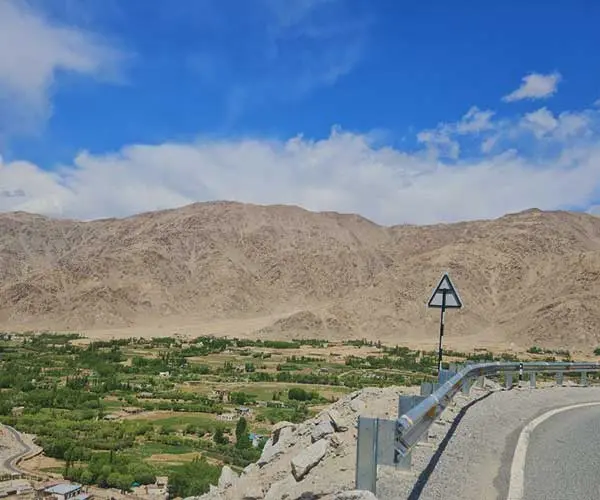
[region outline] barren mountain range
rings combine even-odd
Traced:
[[[580,213],[531,210],[493,220],[424,226],[380,226],[362,217],[329,212],[315,213],[291,206],[260,206],[229,202],[211,202],[117,219],[89,221],[60,220],[24,213],[0,213],[0,328],[7,330],[72,330],[98,336],[183,335],[213,334],[246,335],[274,338],[362,338],[435,347],[440,313],[424,306],[443,271],[448,271],[463,299],[464,309],[447,313],[445,345],[460,347],[528,347],[534,345],[588,350],[600,344],[600,218]]]

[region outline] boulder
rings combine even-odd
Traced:
[[[285,429],[289,429],[292,433],[296,426],[292,422],[282,421],[275,424],[272,429],[271,433],[273,444],[277,444],[280,438],[281,432]]]
[[[292,473],[296,481],[301,481],[306,475],[313,468],[323,459],[327,452],[329,444],[327,440],[322,439],[314,443],[298,455],[292,459],[291,463],[292,469]]]
[[[314,443],[318,441],[324,437],[334,433],[335,432],[334,428],[329,420],[321,420],[313,429],[311,435],[311,441]]]
[[[264,500],[281,500],[289,497],[289,493],[295,488],[296,482],[294,478],[290,474],[283,479],[272,484],[269,489],[264,498]]]
[[[218,485],[219,489],[224,489],[232,486],[238,477],[237,475],[229,466],[225,465],[222,469],[221,474],[218,481]]]
[[[287,444],[288,445],[294,441],[294,428],[287,427],[280,430],[277,437],[278,437],[274,444],[283,446]]]
[[[256,464],[260,467],[262,467],[283,453],[281,446],[273,444],[273,439],[269,438],[265,444],[260,457]]]
[[[365,409],[365,402],[359,399],[353,399],[350,404],[352,411],[359,413]]]
[[[343,445],[343,441],[338,434],[334,434],[327,437],[331,446],[336,449]]]
[[[242,495],[242,500],[262,500],[264,497],[264,492],[262,488],[259,484],[252,484],[245,487],[243,497]]]
[[[274,426],[272,435],[266,442],[260,457],[256,464],[261,467],[272,461],[278,456],[285,452],[285,447],[295,443],[294,434],[295,425],[288,422],[280,422]]]
[[[250,464],[244,468],[242,473],[243,475],[247,475],[251,473],[259,468],[256,463],[252,463]]]
[[[344,422],[339,414],[336,410],[329,410],[328,415],[330,420],[333,427],[336,432],[344,432],[348,430],[348,425]]]

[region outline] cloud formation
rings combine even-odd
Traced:
[[[555,72],[550,74],[545,75],[537,73],[532,73],[523,77],[521,86],[517,89],[504,97],[501,99],[506,102],[512,102],[527,99],[538,99],[547,98],[556,93],[558,85],[563,78],[559,73]]]
[[[595,204],[600,191],[600,110],[590,109],[556,115],[546,108],[509,120],[493,121],[491,113],[472,108],[455,123],[442,124],[428,133],[445,137],[449,142],[483,145],[492,139],[495,143],[482,155],[464,155],[459,152],[448,162],[433,154],[427,147],[415,152],[374,143],[369,134],[350,133],[336,127],[326,139],[312,140],[299,136],[283,141],[249,139],[215,141],[201,138],[191,143],[166,143],[158,145],[129,145],[114,153],[94,155],[82,151],[70,165],[64,165],[52,172],[43,170],[28,162],[0,163],[0,210],[22,210],[56,216],[88,219],[113,216],[125,216],[139,212],[180,206],[197,201],[230,200],[263,204],[295,204],[309,209],[356,212],[383,224],[444,222],[493,217],[533,207],[548,209],[577,207],[584,210]]]
[[[49,95],[58,72],[63,71],[91,77],[112,80],[119,78],[119,65],[124,55],[95,35],[75,28],[53,24],[38,11],[31,9],[24,1],[12,0],[1,0],[0,5],[0,140],[6,134],[27,132],[50,113]]]
[[[497,126],[491,121],[496,112],[489,110],[481,110],[476,106],[472,106],[462,118],[457,123],[440,123],[435,129],[425,130],[418,133],[417,138],[418,142],[424,144],[432,155],[436,157],[445,157],[453,159],[457,159],[460,154],[460,143],[452,136],[462,136],[472,134],[477,135],[495,128]]]

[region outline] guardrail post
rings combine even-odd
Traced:
[[[562,386],[563,384],[563,372],[557,372],[556,375],[556,381],[557,385]]]
[[[581,372],[581,384],[582,386],[587,387],[588,385],[587,376],[587,372]]]
[[[513,373],[511,372],[506,372],[505,375],[505,388],[507,389],[511,389],[513,384]]]
[[[378,465],[391,466],[399,469],[410,470],[412,459],[412,451],[403,456],[395,450],[395,437],[397,421],[393,420],[374,418],[370,418],[359,416],[358,422],[357,451],[355,477],[355,487],[359,490],[367,490],[376,495],[377,471]],[[401,396],[400,405],[405,413],[425,398],[419,396]]]
[[[420,395],[423,396],[428,396],[432,394],[435,390],[435,384],[431,382],[422,382],[420,391]]]
[[[454,362],[450,363],[449,364],[449,371],[456,373],[459,371],[460,367],[458,363]]]
[[[468,378],[464,378],[462,382],[461,389],[461,390],[463,394],[469,394],[471,386],[472,381]]]
[[[532,389],[536,388],[536,374],[535,372],[531,372],[529,378],[530,384],[530,388],[532,388]]]
[[[357,450],[355,478],[356,490],[366,490],[376,494],[377,466],[377,436],[378,424],[377,419],[363,417],[359,416],[358,423]]]
[[[458,372],[451,370],[442,369],[439,373],[438,378],[438,382],[441,386],[443,384],[452,378]]]

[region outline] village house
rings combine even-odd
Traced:
[[[74,483],[60,483],[53,486],[48,487],[43,490],[43,495],[45,498],[49,498],[57,500],[70,500],[75,498],[82,493],[82,485]]]
[[[247,417],[251,416],[252,412],[253,411],[249,408],[244,406],[241,406],[236,409],[237,413],[241,416]]]
[[[144,486],[145,492],[149,497],[156,499],[161,498],[166,500],[168,497],[168,476],[157,476],[154,484]]]
[[[252,446],[255,448],[256,448],[260,445],[260,441],[263,437],[263,436],[258,434],[252,433],[250,433],[249,436],[250,441],[252,442]]]

